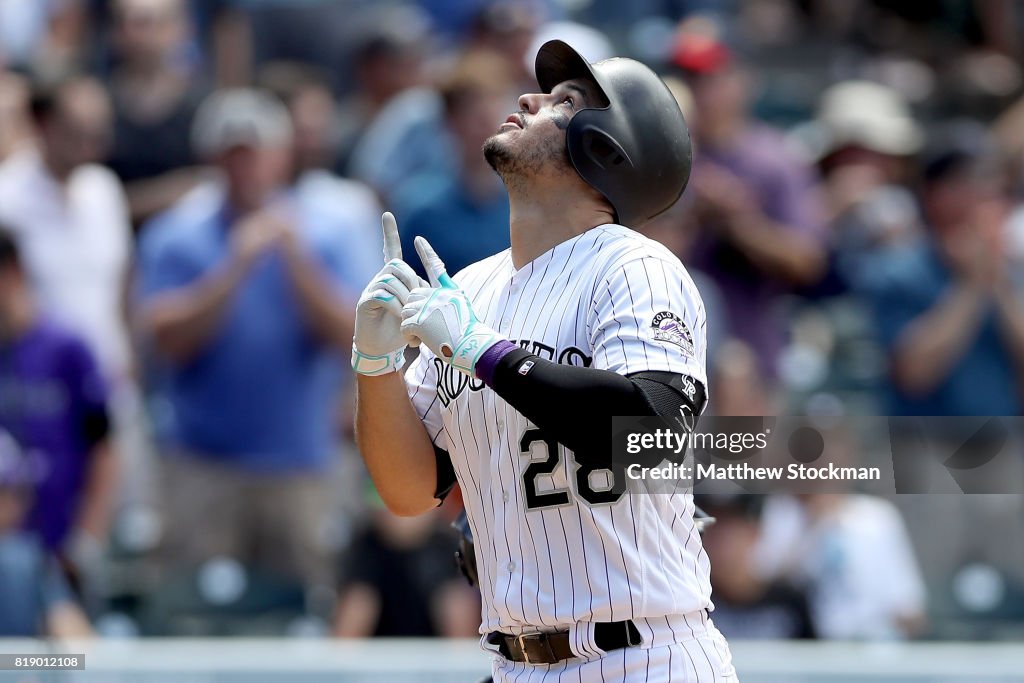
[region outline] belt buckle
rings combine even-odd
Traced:
[[[531,662],[529,653],[525,645],[525,638],[530,637],[538,636],[542,635],[540,631],[535,631],[533,632],[525,632],[513,637],[514,641],[518,647],[519,647],[523,657],[523,661],[528,664],[532,664],[535,662]]]

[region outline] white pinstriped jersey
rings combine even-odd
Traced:
[[[498,630],[515,633],[542,628],[564,628],[573,623],[686,614],[711,607],[708,559],[693,521],[693,502],[690,494],[614,495],[607,492],[607,470],[588,473],[568,449],[552,440],[483,383],[453,370],[421,345],[421,353],[405,375],[411,399],[436,445],[449,452],[463,495],[475,542],[483,605],[482,633]],[[600,368],[626,374],[648,370],[677,372],[705,383],[706,319],[700,296],[679,260],[663,246],[619,225],[603,225],[562,243],[516,271],[508,250],[466,268],[454,277],[469,297],[480,320],[534,354],[556,362]]]

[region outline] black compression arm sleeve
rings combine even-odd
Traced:
[[[578,453],[597,453],[609,449],[611,416],[652,415],[650,405],[638,387],[628,378],[611,371],[552,363],[519,348],[510,352],[500,360],[494,372],[492,386],[495,392],[540,428],[571,450]],[[529,367],[528,372],[520,373],[520,367]]]

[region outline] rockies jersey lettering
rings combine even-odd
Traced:
[[[424,347],[405,375],[410,396],[435,445],[449,452],[462,491],[476,547],[483,606],[481,632],[563,628],[580,621],[607,621],[685,614],[711,607],[708,559],[692,521],[693,502],[691,494],[632,495],[612,493],[608,470],[592,470],[479,381],[452,370]],[[604,225],[562,243],[517,271],[508,250],[472,265],[455,275],[482,321],[536,355],[556,362],[605,369],[624,375],[647,370],[686,374],[705,383],[706,319],[700,296],[679,260],[663,246],[621,225]]]
[[[435,356],[432,360],[438,378],[437,383],[438,398],[445,407],[465,389],[472,391],[479,391],[485,388],[484,382],[476,378],[470,378]],[[577,348],[571,347],[557,354],[557,363],[568,364],[583,367],[589,367],[592,359]],[[555,349],[538,342],[525,340],[517,343],[524,349],[535,355],[550,361],[556,361]]]

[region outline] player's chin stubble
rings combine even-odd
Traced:
[[[487,139],[483,146],[483,153],[486,161],[502,179],[509,189],[522,185],[525,179],[537,174],[546,165],[555,164],[564,169],[571,169],[571,164],[563,137],[552,136],[540,144],[513,146],[512,142],[499,134]]]
[[[486,161],[502,178],[505,178],[505,173],[509,170],[514,167],[514,156],[499,135],[493,135],[485,140],[482,150]]]

